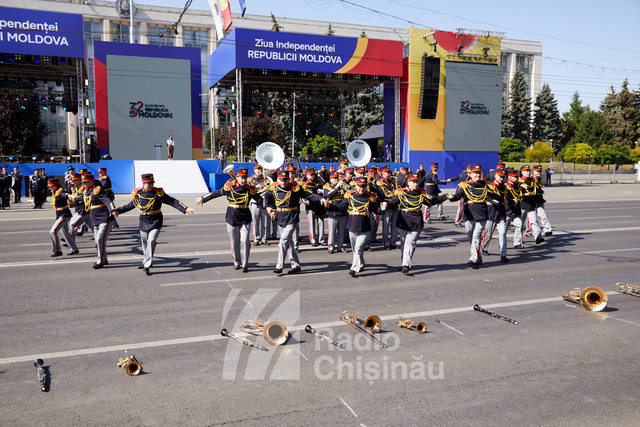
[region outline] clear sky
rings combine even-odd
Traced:
[[[271,12],[278,18],[291,18],[355,24],[359,22],[367,25],[400,28],[414,27],[452,31],[458,28],[504,32],[507,39],[541,41],[543,50],[542,82],[550,85],[561,113],[567,110],[574,92],[578,92],[583,103],[596,110],[613,85],[617,93],[626,77],[629,81],[629,90],[640,90],[640,46],[636,46],[640,21],[640,0],[575,1],[569,0],[543,0],[533,1],[511,0],[462,1],[393,0],[246,0],[246,14],[269,16]],[[133,0],[137,3],[177,7],[184,7],[186,0]],[[193,0],[190,9],[210,10],[207,0]],[[239,0],[230,0],[232,13],[240,13]]]

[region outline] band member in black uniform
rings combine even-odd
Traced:
[[[463,218],[463,212],[464,200],[460,198],[458,205],[455,219],[454,224],[459,227],[466,227],[462,224]],[[470,169],[474,165],[468,164],[465,170],[461,174],[456,177],[452,178],[451,181],[459,181],[460,183],[465,182],[469,180],[469,175]]]
[[[399,172],[395,177],[396,181],[396,188],[402,188],[406,186],[406,182],[407,174],[408,172],[407,167],[401,166]]]
[[[262,196],[259,200],[251,199],[249,206],[252,216],[252,227],[253,241],[256,246],[263,244],[268,246],[267,237],[267,222],[269,218]],[[257,164],[254,167],[254,176],[250,177],[248,181],[248,184],[257,188],[266,184],[265,183],[266,179],[263,174],[263,169],[261,165]]]
[[[67,193],[71,193],[73,189],[72,176],[75,172],[74,167],[70,165],[68,168],[67,172],[65,172],[65,178],[64,176],[65,184],[65,189]]]
[[[507,219],[506,204],[488,204],[488,217],[482,237],[482,255],[489,255],[488,249],[493,233],[497,227],[499,235],[498,239],[501,258],[501,262],[508,262],[507,253],[506,219]],[[504,199],[506,199],[507,188],[504,182],[505,177],[505,173],[504,169],[499,169],[494,172],[494,181],[488,184],[489,191],[500,196]]]
[[[11,191],[11,186],[12,180],[11,176],[7,172],[7,166],[2,166],[0,170],[0,192],[1,200],[0,207],[3,209],[10,207]]]
[[[11,175],[12,179],[12,187],[14,191],[14,203],[21,203],[21,196],[23,179],[23,175],[19,171],[18,166],[14,166],[13,171]]]
[[[267,212],[267,239],[272,240],[278,240],[277,232],[278,228],[277,221],[271,218]],[[271,169],[269,175],[273,184],[274,183],[277,182],[278,170],[276,169]],[[266,210],[266,202],[264,202],[264,196],[263,198],[264,207]]]
[[[83,194],[76,196],[69,196],[77,204],[81,199],[84,204],[85,208],[89,210],[97,251],[97,261],[93,265],[93,269],[99,269],[108,264],[108,259],[106,251],[106,242],[108,238],[110,227],[109,222],[112,218],[111,213],[115,206],[102,187],[98,186],[94,177],[92,174],[86,174],[82,176],[82,181],[85,191]]]
[[[496,172],[500,170],[505,171],[506,165],[502,162],[498,162],[495,169],[491,169],[488,174],[487,182],[490,183],[494,182]]]
[[[34,170],[34,174],[32,175],[30,180],[31,192],[34,202],[34,209],[42,209],[45,202],[44,194],[46,194],[46,182],[42,177],[40,168]]]
[[[106,193],[113,203],[115,199],[115,195],[112,189],[112,184],[110,179],[107,174],[107,167],[99,167],[99,173],[100,179],[99,177],[100,186],[104,189]],[[112,228],[119,228],[119,224],[114,217],[112,223]]]
[[[456,192],[450,200],[453,201],[464,199],[464,215],[466,222],[466,229],[470,245],[470,254],[469,265],[476,267],[482,264],[482,257],[480,249],[481,237],[488,215],[487,203],[501,203],[505,200],[500,196],[490,192],[485,181],[481,180],[482,169],[480,165],[474,165],[469,172],[470,180],[459,184]]]
[[[265,194],[265,200],[267,204],[267,209],[271,218],[277,218],[281,238],[278,245],[278,258],[274,273],[278,274],[282,273],[285,257],[288,256],[291,264],[291,268],[287,274],[294,274],[300,272],[301,270],[298,254],[294,244],[294,231],[298,225],[299,221],[300,209],[299,205],[301,200],[305,199],[312,203],[319,203],[323,199],[317,194],[307,192],[302,186],[295,182],[290,182],[288,171],[281,171],[278,175],[278,179]],[[313,204],[310,208],[314,208]]]
[[[347,227],[353,252],[353,259],[349,274],[352,277],[356,277],[356,274],[363,271],[365,264],[363,253],[365,244],[371,230],[371,223],[369,217],[370,211],[377,211],[380,205],[376,194],[370,194],[368,191],[368,182],[366,178],[362,177],[354,180],[355,189],[347,192],[343,200],[330,202],[325,199],[323,203],[330,210],[347,210],[348,217],[347,222]]]
[[[51,191],[52,195],[52,205],[56,215],[56,220],[50,231],[52,246],[52,257],[57,257],[62,255],[61,245],[58,236],[59,230],[70,249],[69,255],[74,255],[79,253],[75,240],[69,231],[69,221],[72,216],[68,204],[68,200],[69,194],[65,192],[63,188],[61,188],[59,178],[48,180],[48,187]]]
[[[424,186],[419,182],[418,186],[425,189],[427,195],[435,200],[441,192],[439,184],[445,183],[450,183],[452,179],[440,180],[438,174],[438,163],[431,163],[431,167],[429,171],[424,174]],[[443,203],[437,204],[438,216],[438,220],[442,220],[446,219],[443,213]],[[426,206],[426,222],[428,223],[431,218],[431,206]]]
[[[397,189],[394,196],[387,201],[382,203],[382,209],[385,210],[391,207],[399,208],[399,213],[397,217],[397,226],[399,230],[402,251],[401,260],[402,265],[401,270],[403,274],[408,274],[410,270],[412,258],[415,251],[416,243],[424,226],[421,207],[424,205],[431,206],[435,204],[440,204],[452,196],[446,194],[429,197],[424,189],[419,188],[419,179],[417,175],[412,175],[407,178],[407,187],[403,188]]]
[[[519,182],[523,192],[523,197],[520,203],[520,205],[522,212],[522,222],[529,221],[529,225],[536,244],[541,244],[544,240],[541,234],[540,226],[539,228],[536,217],[537,197],[537,186],[535,181],[531,175],[531,171],[529,165],[525,165],[520,168],[520,178]]]
[[[552,235],[552,227],[546,213],[544,206],[545,200],[543,196],[544,194],[544,185],[542,179],[542,168],[539,164],[533,166],[533,174],[534,182],[536,186],[536,217],[539,219],[541,227],[545,237]]]
[[[367,173],[367,179],[369,183],[369,192],[377,195],[379,200],[382,201],[381,192],[377,185],[377,181],[381,178],[378,175],[378,169],[376,165],[373,165],[368,168]],[[379,223],[379,219],[383,217],[383,211],[378,211],[370,213],[371,227],[371,233],[368,241],[366,246],[368,247],[371,243],[380,243],[377,239],[377,234]]]
[[[251,199],[262,202],[261,197],[257,192],[255,187],[247,184],[248,176],[248,172],[246,168],[240,168],[235,175],[236,179],[227,181],[222,189],[216,190],[194,200],[197,206],[201,206],[210,200],[223,196],[227,197],[228,205],[225,218],[227,226],[227,232],[230,238],[231,252],[235,270],[242,269],[244,273],[248,272],[248,262],[250,250],[250,227],[252,220],[251,212],[249,208],[249,203]]]
[[[397,220],[398,210],[397,206],[390,206],[385,210],[383,212],[383,222],[382,233],[384,248],[389,250],[396,249],[396,244],[398,232],[397,227]],[[381,201],[387,201],[393,198],[397,189],[396,182],[391,176],[390,167],[387,165],[380,168],[381,178],[376,183]]]
[[[324,226],[324,218],[319,216],[311,209],[307,203],[305,203],[305,209],[308,222],[310,243],[315,247],[326,244]],[[310,193],[319,194],[318,190],[322,190],[322,181],[317,177],[315,168],[309,168],[306,172],[306,181],[302,182],[301,184],[304,190]]]
[[[330,255],[338,251],[343,252],[347,252],[343,247],[346,229],[347,217],[346,210],[327,210],[328,234],[328,248]],[[336,171],[329,176],[329,183],[325,184],[323,188],[324,194],[324,198],[331,202],[335,201],[338,202],[344,199],[345,190],[344,186],[339,184],[339,176]]]
[[[82,236],[84,232],[82,228],[84,226],[85,228],[93,233],[91,225],[89,211],[86,209],[82,198],[78,199],[76,198],[82,195],[85,191],[80,174],[76,173],[71,174],[72,190],[71,194],[74,200],[80,200],[74,204],[75,211],[69,223],[70,233],[73,238],[76,236]]]
[[[506,215],[507,213],[506,229],[508,230],[511,223],[514,225],[514,248],[519,249],[523,249],[522,218],[522,214],[520,202],[524,196],[519,184],[519,176],[518,171],[510,168],[507,172],[506,196],[507,198]]]
[[[176,199],[166,194],[162,188],[154,187],[154,179],[153,174],[142,174],[142,187],[134,189],[131,196],[133,200],[125,205],[117,208],[113,211],[115,216],[129,211],[135,208],[139,211],[140,215],[139,222],[140,235],[143,254],[143,261],[139,268],[144,270],[145,275],[151,275],[150,269],[153,263],[153,258],[159,234],[163,224],[162,203],[170,205],[184,214],[190,214],[194,213],[194,209],[186,206]]]

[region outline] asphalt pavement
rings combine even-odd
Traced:
[[[196,208],[196,214],[185,216],[167,206],[150,277],[140,271],[141,252],[135,211],[120,216],[108,242],[109,265],[100,270],[92,269],[96,254],[88,233],[77,239],[80,255],[51,258],[49,231],[55,219],[51,208],[33,210],[28,198],[0,214],[0,424],[9,426],[60,425],[115,425],[368,426],[467,425],[636,426],[640,417],[639,375],[635,369],[640,346],[640,298],[612,291],[614,283],[640,285],[640,187],[633,184],[554,186],[546,189],[546,208],[554,233],[538,246],[529,236],[522,251],[513,249],[509,231],[509,263],[501,263],[495,238],[480,269],[467,266],[469,248],[464,230],[453,225],[456,204],[445,201],[445,220],[428,223],[420,237],[409,276],[400,273],[400,250],[386,251],[378,244],[365,254],[366,268],[356,279],[348,275],[352,253],[329,254],[326,248],[309,246],[306,219],[301,223],[301,273],[274,275],[278,241],[251,248],[249,272],[233,269],[224,219],[226,201],[218,199]],[[284,345],[273,348],[262,337],[239,333],[241,324],[257,317],[285,322],[292,338]],[[594,313],[561,298],[566,291],[596,285],[608,293],[607,309]],[[377,335],[387,348],[338,319],[344,310],[365,318],[373,314],[382,318],[382,329]],[[142,364],[143,373],[129,377],[117,364],[127,351]],[[424,335],[395,325],[398,314],[428,325]],[[264,352],[219,335],[223,327],[269,349]],[[307,324],[345,345],[342,350],[303,331]],[[46,391],[42,393],[33,360],[42,357],[47,375]],[[516,321],[517,325],[473,310],[475,304]],[[174,195],[191,207],[196,195]],[[117,195],[116,205],[128,203],[128,195]]]

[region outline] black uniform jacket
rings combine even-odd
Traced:
[[[534,182],[536,187],[535,194],[536,206],[542,206],[546,201],[543,196],[544,194],[544,185],[541,178],[534,178]]]
[[[72,215],[68,205],[68,195],[63,188],[57,188],[59,189],[52,193],[52,206],[56,213],[56,219],[63,217],[71,218]]]
[[[290,224],[299,224],[300,204],[301,199],[306,199],[319,205],[322,198],[318,195],[307,191],[297,182],[293,182],[283,189],[275,182],[265,194],[265,199],[267,206],[276,210],[277,214],[277,222],[279,226],[284,227]]]
[[[488,219],[488,215],[487,202],[494,203],[501,203],[504,198],[494,193],[490,192],[488,186],[485,181],[481,180],[477,182],[468,181],[460,183],[451,201],[462,199],[464,200],[464,208],[463,212],[466,220],[471,221],[484,221]]]
[[[396,223],[398,228],[409,231],[420,231],[424,226],[424,221],[421,209],[422,205],[432,206],[443,202],[448,199],[446,195],[439,195],[432,199],[430,197],[424,189],[419,188],[411,192],[406,188],[399,188],[396,192],[393,198],[388,201],[388,206],[392,206],[400,210]]]
[[[85,189],[82,185],[78,187],[74,186],[72,190],[72,196],[75,201],[74,208],[76,214],[81,215],[85,215],[89,212],[85,207],[84,202],[82,196],[85,191]]]
[[[424,187],[428,195],[432,196],[436,196],[441,193],[439,186],[440,183],[446,183],[446,181],[441,181],[438,176],[438,172],[436,171],[429,170],[426,174],[424,178],[424,182],[425,186]],[[420,185],[419,183],[419,187],[423,187]]]
[[[250,185],[239,186],[235,180],[231,180],[226,182],[222,189],[215,190],[202,197],[203,203],[221,196],[226,196],[229,204],[226,213],[225,219],[228,225],[237,226],[251,223],[252,219],[249,207],[250,198],[256,200],[256,202],[261,203],[261,197],[257,192],[255,187]]]
[[[111,200],[108,196],[103,188],[99,186],[96,186],[88,192],[86,191],[82,194],[75,197],[74,200],[77,204],[81,199],[85,206],[85,208],[89,210],[92,226],[98,226],[99,224],[106,223],[114,218],[110,216],[111,208]]]
[[[321,181],[317,178],[313,180],[309,180],[301,182],[302,188],[306,191],[310,193],[317,194],[323,194],[323,185]],[[326,209],[317,201],[309,201],[309,203],[304,207],[307,212],[310,210],[320,217],[324,219],[327,215]]]
[[[507,216],[510,218],[520,217],[522,213],[520,202],[523,197],[523,192],[520,186],[518,181],[514,182],[516,183],[508,182],[506,185],[506,191],[507,203],[506,210]]]
[[[110,178],[106,175],[99,177],[100,185],[102,187],[103,187],[107,195],[113,200],[115,199],[115,196],[112,190],[112,184]]]
[[[521,209],[524,211],[528,211],[535,210],[537,205],[536,200],[537,186],[535,180],[532,178],[525,179],[520,177],[519,181],[523,194],[523,196],[520,202]],[[526,186],[526,188],[523,187]]]
[[[506,220],[506,207],[503,203],[495,204],[487,202],[488,212],[488,219],[492,221],[497,222],[501,220]],[[495,195],[499,196],[504,200],[506,196],[507,189],[504,183],[496,184],[498,183],[494,182],[488,185],[489,191]]]
[[[162,188],[153,187],[150,191],[145,191],[141,188],[134,189],[131,195],[132,201],[114,210],[120,213],[124,213],[136,208],[140,211],[139,225],[139,229],[146,232],[155,229],[160,229],[163,225],[163,216],[161,209],[163,203],[171,206],[183,213],[186,213],[186,206],[176,199],[166,194]]]
[[[348,215],[347,226],[347,230],[356,233],[370,232],[371,228],[371,222],[369,216],[370,212],[376,212],[379,207],[379,203],[377,195],[368,193],[358,194],[355,189],[346,193],[343,200],[332,202],[329,206],[329,210],[346,210]]]
[[[386,180],[380,178],[376,183],[377,188],[378,186],[378,191],[377,195],[381,201],[388,201],[392,199],[395,195],[396,189],[398,188],[394,179],[390,178]],[[391,210],[397,210],[397,206],[390,206],[386,209]]]
[[[343,200],[346,192],[343,186],[339,183],[332,187],[330,183],[326,183],[323,188],[324,194],[324,198],[331,202],[338,202]],[[337,217],[346,216],[346,209],[342,210],[328,210],[327,215],[331,217]]]

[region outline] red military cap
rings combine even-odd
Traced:
[[[520,170],[521,172],[525,170],[530,171],[530,166],[528,165],[525,165],[521,166]]]
[[[472,165],[470,171],[471,172],[482,172],[482,168],[481,165]]]
[[[363,177],[359,177],[354,180],[354,183],[359,186],[366,186],[368,183],[367,179]]]
[[[236,176],[248,176],[248,170],[245,168],[239,168],[236,174]]]
[[[411,175],[407,177],[407,181],[418,181],[418,179],[419,179],[417,175],[411,174],[413,175]]]
[[[386,166],[382,166],[379,170],[379,172],[390,172],[390,166],[388,165],[384,165]]]
[[[89,173],[90,174],[86,174],[82,175],[82,182],[90,182],[94,181],[94,175]]]
[[[278,172],[277,178],[280,179],[287,179],[289,178],[289,174],[288,171],[286,171],[282,170]]]
[[[149,173],[145,174],[143,174],[141,175],[141,179],[142,183],[153,183],[155,182],[153,174]]]
[[[46,184],[50,187],[51,186],[60,186],[60,182],[58,178],[52,178],[48,180],[48,184]]]

